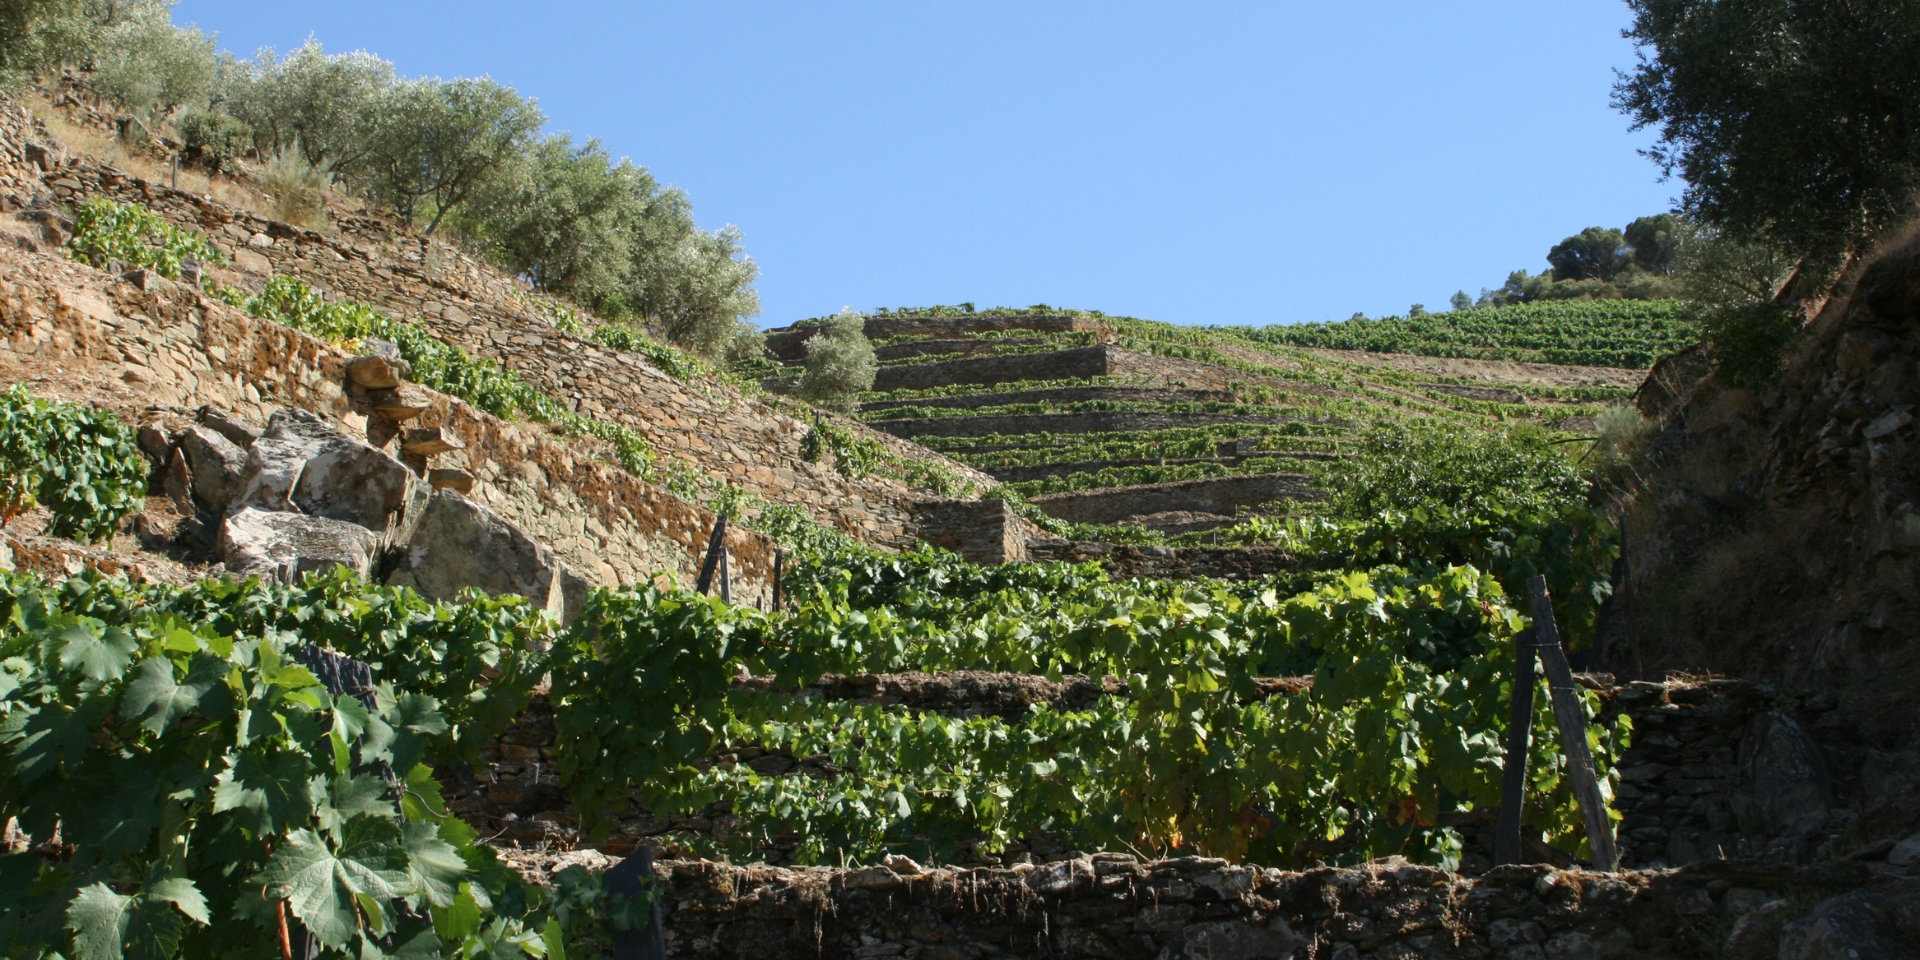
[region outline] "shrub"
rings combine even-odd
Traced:
[[[177,126],[183,144],[185,158],[190,162],[202,163],[215,172],[231,172],[235,160],[246,153],[252,143],[253,131],[247,124],[219,111],[194,111],[181,118]]]
[[[274,217],[284,222],[321,230],[326,224],[325,191],[329,177],[325,170],[309,161],[296,145],[276,153],[257,173],[255,179],[259,187],[274,200]]]
[[[0,525],[34,506],[36,501],[47,506],[51,514],[47,534],[87,542],[110,541],[121,519],[142,507],[149,470],[131,432],[113,412],[32,398],[22,385],[0,395]]]
[[[1705,310],[1700,322],[1705,333],[1708,355],[1714,364],[1717,378],[1729,386],[1753,389],[1768,386],[1775,378],[1802,335],[1803,325],[1798,314],[1769,302],[1756,302],[1738,306],[1721,306]]]
[[[873,346],[864,333],[864,316],[849,309],[844,309],[820,325],[820,331],[806,341],[805,371],[800,380],[799,395],[820,406],[849,412],[853,410],[859,393],[871,389],[878,365]]]
[[[212,88],[216,73],[215,38],[194,28],[179,29],[170,22],[170,4],[149,2],[129,4],[131,16],[106,30],[97,38],[94,57],[97,69],[92,78],[93,86],[125,108],[135,109],[156,106],[164,110],[203,99]]]

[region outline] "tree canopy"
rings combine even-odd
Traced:
[[[1626,34],[1640,46],[1640,63],[1615,86],[1614,103],[1641,128],[1656,128],[1660,140],[1647,154],[1669,175],[1677,173],[1687,184],[1682,203],[1688,215],[1738,240],[1769,242],[1792,250],[1825,273],[1914,216],[1920,194],[1920,26],[1920,6],[1906,0],[1628,0],[1635,19]]]

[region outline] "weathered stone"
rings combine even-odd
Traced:
[[[1786,925],[1780,933],[1778,960],[1863,960],[1880,957],[1889,960],[1913,960],[1920,957],[1920,880],[1908,880],[1887,888],[1854,891],[1822,902],[1809,915]]]
[[[369,405],[373,412],[383,418],[398,423],[415,419],[431,408],[431,400],[426,394],[418,390],[403,386],[396,389],[369,391],[367,395]]]
[[[394,458],[364,443],[343,437],[330,441],[304,465],[291,498],[292,503],[308,514],[356,523],[374,530],[385,530],[405,501],[408,490],[414,479],[410,471]]]
[[[377,355],[363,355],[351,358],[346,365],[346,375],[354,383],[369,389],[397,389],[404,381],[404,362]]]
[[[136,442],[143,454],[153,463],[156,470],[162,468],[170,459],[172,451],[172,442],[166,431],[158,425],[150,423],[141,426],[136,435]]]
[[[267,430],[251,445],[248,462],[235,504],[269,510],[291,511],[296,509],[290,498],[308,461],[317,455],[333,441],[342,438],[323,418],[303,410],[282,408],[272,416]]]
[[[249,460],[249,454],[226,437],[206,426],[196,424],[183,432],[178,442],[179,451],[191,472],[193,498],[200,506],[215,513],[223,512],[240,490]]]
[[[470,494],[477,480],[471,472],[461,468],[450,468],[432,468],[428,474],[428,483],[435,489],[447,489],[464,495]]]
[[[1823,826],[1833,802],[1819,748],[1785,711],[1773,711],[1753,718],[1741,742],[1741,781],[1730,802],[1743,831],[1774,836],[1806,834]]]
[[[459,494],[443,490],[434,492],[407,542],[404,561],[390,582],[411,586],[430,599],[452,599],[463,589],[473,586],[491,594],[519,594],[558,616],[569,616],[578,610],[567,610],[562,566],[550,549],[496,512]]]
[[[239,576],[253,575],[284,579],[311,571],[325,571],[340,563],[361,576],[369,574],[380,536],[358,524],[292,513],[245,507],[223,519],[218,547],[230,573]]]
[[[175,448],[160,475],[160,489],[163,494],[174,502],[178,508],[184,512],[191,512],[193,508],[193,494],[192,471],[183,452]]]
[[[242,449],[249,447],[263,432],[261,427],[221,407],[209,404],[197,412],[196,421],[214,431]]]
[[[406,432],[401,448],[407,453],[425,457],[432,456],[465,448],[465,443],[454,433],[442,425],[436,425],[411,429]]]
[[[1227,920],[1195,924],[1184,927],[1160,955],[1168,960],[1286,960],[1293,957],[1296,949],[1306,944],[1282,920],[1276,929],[1236,920]]]

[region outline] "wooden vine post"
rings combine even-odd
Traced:
[[[1522,832],[1535,684],[1533,630],[1527,629],[1515,635],[1516,657],[1509,731],[1503,775],[1502,801],[1494,839],[1494,865],[1522,863]]]
[[[1532,638],[1546,675],[1552,704],[1568,765],[1568,775],[1583,814],[1594,868],[1609,873],[1615,868],[1617,857],[1608,807],[1599,789],[1594,763],[1587,739],[1587,722],[1557,630],[1545,576],[1535,576],[1528,581],[1533,617]]]
[[[701,595],[708,594],[724,553],[724,543],[728,517],[722,514],[717,517],[698,578],[696,590]]]

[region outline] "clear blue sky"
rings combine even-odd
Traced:
[[[174,19],[219,32],[222,46],[246,55],[262,45],[288,50],[314,34],[333,53],[363,48],[392,60],[404,75],[488,75],[538,99],[554,130],[595,137],[689,193],[702,227],[737,224],[761,270],[765,326],[840,309],[971,301],[984,306],[1049,303],[1186,323],[1276,323],[1400,312],[1416,301],[1441,310],[1454,290],[1497,286],[1514,268],[1543,269],[1546,248],[1572,232],[1667,209],[1678,189],[1635,152],[1650,141],[1607,105],[1613,69],[1632,65],[1621,0],[1300,3],[970,2],[492,2],[488,0],[183,0]]]

